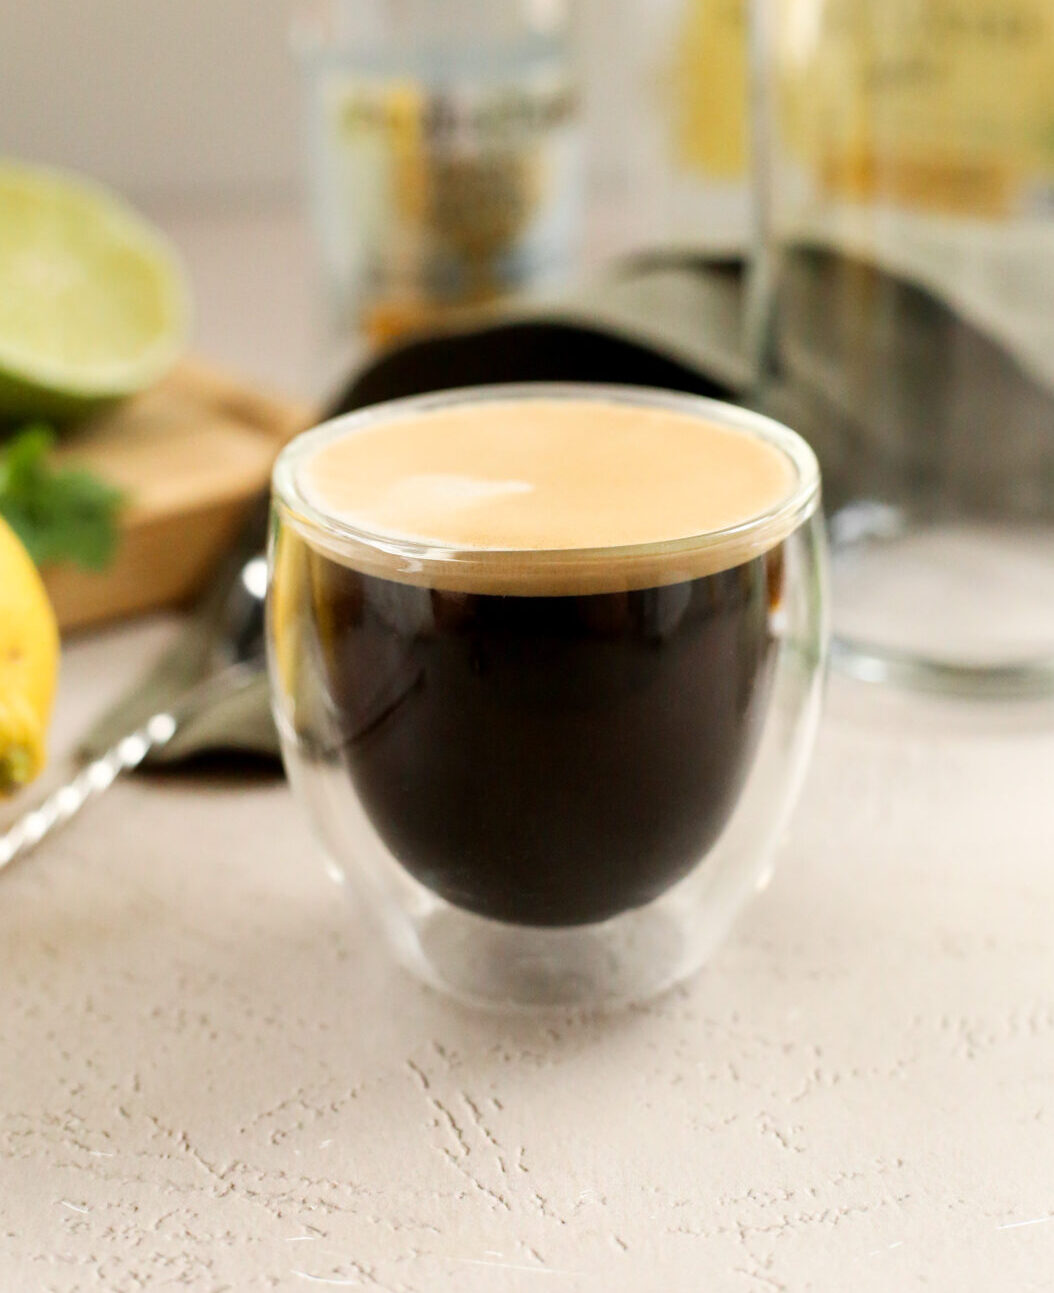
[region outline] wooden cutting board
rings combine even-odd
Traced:
[[[129,499],[121,515],[121,541],[113,564],[102,573],[88,572],[67,564],[46,568],[43,575],[63,630],[183,603],[198,592],[219,557],[235,537],[252,500],[266,488],[273,461],[281,445],[312,421],[308,406],[260,392],[197,361],[185,361],[155,387],[63,435],[57,457],[86,466],[123,490]]]

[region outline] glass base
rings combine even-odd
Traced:
[[[771,875],[772,857],[804,771],[804,762],[796,760],[793,780],[774,786],[764,775],[771,767],[761,754],[754,773],[766,814],[760,822],[756,802],[741,803],[722,839],[692,872],[651,903],[596,923],[562,927],[513,924],[482,917],[454,905],[413,878],[393,857],[354,800],[347,799],[348,773],[337,763],[303,760],[295,744],[286,739],[283,749],[290,778],[318,826],[328,875],[376,920],[393,952],[409,971],[429,985],[469,1005],[497,1010],[543,1010],[554,1007],[604,1011],[652,998],[694,974],[717,949],[738,912]],[[811,743],[819,712],[819,671],[808,667],[809,701],[799,714],[777,716],[763,740],[777,749]]]
[[[469,1004],[506,1009],[581,1006],[603,1009],[650,997],[675,984],[695,964],[685,965],[688,952],[677,924],[664,910],[648,908],[596,925],[556,929],[502,925],[445,905],[431,914],[419,927],[407,961],[412,969],[429,984]]]
[[[920,522],[899,510],[878,502],[855,502],[830,517],[834,634],[832,664],[862,681],[892,683],[953,694],[1001,697],[1054,693],[1054,523]]]

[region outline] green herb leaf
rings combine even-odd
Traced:
[[[54,467],[48,460],[55,441],[54,431],[44,424],[29,425],[0,450],[0,513],[23,542],[35,562],[39,565],[69,560],[87,570],[102,570],[111,562],[118,542],[117,515],[124,501],[124,494],[86,470]]]

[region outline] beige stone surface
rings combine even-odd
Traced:
[[[30,1292],[356,1288],[421,1293],[449,1290],[758,1290],[1045,1289],[1054,1282],[1054,811],[1054,712],[1044,706],[967,707],[902,698],[836,679],[807,791],[771,887],[745,912],[725,947],[696,981],[647,1006],[597,1020],[570,1013],[511,1020],[454,1007],[395,970],[357,912],[327,879],[289,792],[274,779],[154,777],[120,783],[82,819],[0,880],[0,1073],[0,1288]],[[60,746],[159,645],[171,626],[158,622],[88,638],[68,652],[59,709]]]
[[[652,1004],[601,1020],[570,1014],[513,1019],[471,1013],[441,1000],[394,969],[361,917],[327,879],[287,789],[275,779],[149,777],[118,784],[70,828],[0,880],[0,1293],[218,1293],[343,1288],[404,1293],[622,1293],[898,1293],[912,1288],[963,1293],[1054,1288],[1054,705],[969,706],[910,698],[834,679],[813,769],[771,887],[746,910],[723,949],[696,981]],[[199,342],[217,359],[295,389],[306,355],[304,243],[294,223],[237,225],[187,220],[171,224],[199,280]],[[159,620],[84,639],[67,652],[56,724],[59,751],[160,646],[173,625]]]

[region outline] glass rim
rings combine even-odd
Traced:
[[[335,555],[372,550],[405,561],[414,570],[451,563],[482,571],[498,562],[516,562],[532,568],[587,567],[592,560],[610,567],[685,554],[701,554],[727,547],[749,549],[755,539],[760,553],[791,535],[814,511],[820,498],[820,470],[814,451],[800,435],[776,420],[744,408],[702,396],[647,387],[612,384],[538,382],[497,384],[455,388],[380,402],[329,419],[295,437],[280,453],[272,473],[272,499],[307,540],[314,539]],[[794,472],[797,481],[785,499],[735,525],[670,539],[595,547],[549,548],[459,547],[372,531],[325,512],[305,498],[297,474],[304,460],[341,436],[432,411],[466,405],[514,403],[533,400],[561,400],[667,410],[695,417],[726,429],[751,435],[780,450]]]

